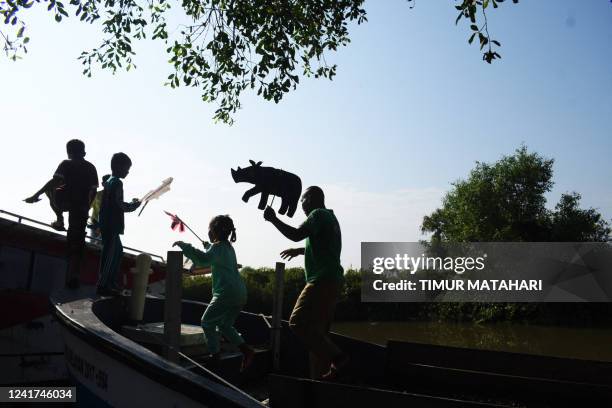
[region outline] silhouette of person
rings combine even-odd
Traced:
[[[123,201],[124,196],[122,179],[128,176],[132,163],[131,159],[124,153],[120,152],[113,155],[111,161],[112,176],[103,183],[104,189],[100,205],[99,216],[99,225],[102,241],[102,251],[100,260],[99,275],[97,286],[97,294],[104,296],[118,295],[120,291],[119,275],[120,265],[123,254],[123,247],[120,237],[124,232],[125,221],[124,212],[133,212],[142,204],[136,197],[129,203]]]
[[[236,232],[233,221],[228,215],[219,215],[210,220],[208,236],[211,242],[203,243],[206,251],[202,251],[183,241],[177,241],[172,245],[180,247],[186,257],[199,267],[211,266],[212,270],[212,298],[201,319],[201,325],[203,329],[209,352],[215,365],[220,360],[220,333],[229,342],[239,348],[243,355],[242,370],[246,369],[251,363],[255,354],[254,350],[249,346],[235,328],[234,324],[241,311],[246,303],[247,295],[245,283],[238,270],[235,251],[232,244],[236,239]]]
[[[306,284],[296,302],[289,321],[289,326],[310,352],[312,378],[334,379],[347,367],[349,359],[331,340],[328,336],[336,305],[344,280],[342,267],[340,263],[341,243],[341,233],[339,224],[332,210],[325,208],[323,190],[316,186],[310,186],[303,194],[301,200],[302,208],[307,217],[300,227],[296,228],[290,226],[278,219],[274,210],[269,205],[264,212],[264,218],[275,226],[284,236],[293,241],[306,240],[305,247],[289,249],[281,252],[281,257],[289,260],[299,255],[305,255],[305,274]]]
[[[68,288],[77,288],[79,284],[80,266],[85,244],[85,230],[90,206],[98,186],[98,178],[95,166],[85,159],[85,145],[81,140],[73,139],[66,144],[68,159],[61,162],[53,176],[43,187],[30,197],[23,201],[33,203],[40,201],[40,195],[46,194],[49,199],[50,205],[56,216],[56,220],[50,224],[56,230],[64,230],[64,223],[63,212],[68,212],[67,251],[68,259],[68,266],[66,279]]]
[[[90,221],[87,227],[91,230],[91,243],[97,244],[99,239],[101,239],[101,234],[99,224],[99,218],[100,208],[103,196],[104,189],[100,189],[102,190],[97,191],[91,206],[92,210],[89,220]],[[112,175],[107,174],[102,177],[102,185],[104,185]]]

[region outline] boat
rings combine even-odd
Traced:
[[[144,329],[163,325],[166,298],[147,297],[142,321],[136,324],[125,318],[126,297],[97,297],[92,293],[64,291],[52,296],[53,306],[63,333],[69,370],[77,389],[78,400],[87,402],[85,406],[126,406],[135,402],[144,406],[177,407],[339,407],[404,407],[409,406],[428,407],[573,406],[604,406],[612,402],[612,363],[431,345],[390,340],[383,346],[332,333],[333,340],[352,357],[347,376],[333,383],[308,379],[308,354],[291,332],[286,321],[281,322],[278,365],[274,367],[275,354],[271,342],[272,334],[270,317],[242,311],[235,325],[249,344],[255,345],[257,352],[253,364],[244,372],[240,372],[241,354],[231,350],[225,350],[221,361],[211,365],[205,350],[188,341],[181,343],[178,362],[165,357],[163,336]],[[206,303],[181,300],[181,323],[186,338],[197,331]]]
[[[3,312],[0,317],[0,385],[23,385],[64,383],[68,378],[59,326],[51,313],[49,305],[49,294],[64,287],[66,268],[66,234],[53,230],[49,224],[0,209],[0,308]],[[92,285],[96,283],[100,249],[99,241],[89,236],[86,245],[80,279],[81,285]],[[165,262],[161,256],[152,255],[153,261],[149,287],[150,293],[163,293]],[[132,277],[129,271],[134,265],[136,256],[144,252],[133,248],[125,248],[125,255],[121,264],[121,271],[126,287],[131,287]]]
[[[102,297],[94,294],[99,248],[95,242],[87,245],[86,262],[79,290],[63,289],[65,266],[64,255],[65,237],[32,220],[4,211],[0,219],[0,256],[3,310],[12,311],[2,315],[2,339],[11,341],[12,349],[2,346],[2,384],[49,384],[56,380],[64,386],[67,380],[76,387],[77,405],[88,407],[121,407],[133,404],[155,407],[339,407],[397,407],[608,406],[612,400],[612,363],[485,350],[468,349],[389,340],[384,347],[332,332],[332,339],[351,356],[350,368],[337,382],[326,382],[309,379],[308,353],[290,330],[286,321],[254,313],[242,312],[235,325],[248,343],[254,345],[257,351],[252,366],[240,372],[241,354],[224,345],[221,361],[210,361],[199,325],[206,303],[178,299],[176,305],[180,309],[179,342],[174,346],[167,338],[166,311],[171,300],[165,282],[170,276],[168,263],[160,256],[153,262],[149,285],[154,288],[145,298],[142,319],[134,320],[126,314],[130,296]],[[131,274],[126,274],[141,251],[128,249],[122,267],[127,286],[131,287]],[[41,343],[40,350],[31,346],[36,339]]]

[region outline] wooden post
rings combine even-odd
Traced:
[[[280,371],[280,344],[282,324],[282,313],[284,278],[285,264],[281,262],[277,262],[275,268],[275,284],[273,300],[272,322],[271,333],[271,342],[273,357],[273,371]]]
[[[183,256],[181,251],[168,251],[167,256],[166,268],[165,291],[164,324],[164,354],[167,359],[174,362],[178,362],[180,347],[181,321],[182,274]]]
[[[128,305],[128,319],[133,322],[138,322],[142,321],[146,297],[146,293],[149,276],[152,272],[151,268],[150,268],[152,260],[150,255],[142,253],[136,257],[136,266],[130,270],[133,275],[132,284],[132,290]]]

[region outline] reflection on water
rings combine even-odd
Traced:
[[[496,350],[584,359],[612,361],[612,329],[588,329],[509,324],[505,323],[484,325],[454,323],[422,322],[338,322],[333,325],[333,331],[370,342],[384,345],[388,339],[452,346]]]

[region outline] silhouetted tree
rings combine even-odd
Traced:
[[[122,67],[129,71],[134,66],[133,42],[148,37],[165,41],[173,70],[166,84],[174,88],[181,84],[201,89],[203,101],[216,101],[218,105],[214,118],[229,123],[233,121],[231,116],[240,106],[240,94],[247,89],[256,89],[258,94],[267,100],[280,101],[284,94],[297,87],[300,74],[331,79],[336,73],[336,65],[327,65],[324,53],[349,44],[348,23],[354,21],[359,24],[367,20],[362,0],[184,0],[176,4],[185,17],[185,24],[176,29],[167,25],[166,15],[171,6],[171,0],[71,0],[67,5],[57,0],[0,0],[0,11],[5,27],[4,31],[0,30],[0,42],[6,55],[14,60],[26,52],[30,38],[25,34],[26,24],[22,17],[26,9],[44,4],[58,23],[70,15],[66,8],[72,8],[74,15],[84,22],[92,23],[100,19],[103,32],[106,37],[99,46],[80,55],[85,75],[92,76],[92,64],[113,72]],[[457,23],[463,18],[469,21],[473,32],[468,39],[470,44],[477,36],[485,61],[489,63],[500,56],[492,47],[499,47],[501,43],[490,38],[486,12],[490,4],[495,9],[503,0],[463,0],[461,4],[455,6],[459,12]],[[415,0],[408,0],[412,7]]]
[[[467,179],[455,182],[451,191],[444,197],[442,207],[423,218],[422,231],[432,233],[432,240],[455,242],[520,241],[567,241],[571,242],[592,241],[606,241],[611,231],[610,225],[596,209],[580,209],[579,204],[581,196],[577,193],[563,194],[554,210],[549,210],[545,207],[546,201],[545,194],[552,189],[553,160],[544,158],[536,153],[529,153],[524,145],[513,153],[492,164],[478,162]]]

